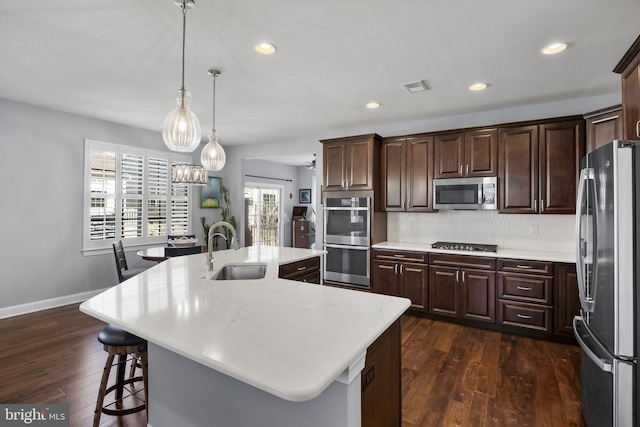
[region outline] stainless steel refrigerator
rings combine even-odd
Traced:
[[[640,250],[636,250],[636,242],[640,242],[638,216],[640,212],[640,141],[614,141],[586,155],[582,162],[576,212],[576,241],[578,284],[581,303],[581,314],[573,319],[574,333],[582,349],[581,364],[582,411],[587,427],[630,427],[639,425],[640,419],[636,411],[640,408],[637,380],[638,309],[639,303],[638,271]]]

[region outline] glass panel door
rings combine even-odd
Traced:
[[[281,223],[280,219],[281,211],[281,199],[282,189],[278,187],[272,187],[253,185],[247,185],[245,188],[245,211],[247,228],[246,232],[245,241],[246,246],[258,246],[262,245],[269,246],[279,246],[281,239]]]

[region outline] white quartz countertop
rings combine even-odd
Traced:
[[[465,251],[435,249],[431,247],[431,243],[414,243],[394,242],[388,241],[373,245],[372,247],[378,249],[402,250],[434,253],[453,254],[516,259],[534,260],[567,263],[576,263],[576,258],[574,253],[563,252],[543,251],[511,250],[507,250],[498,248],[497,252],[487,252]]]
[[[230,263],[268,263],[265,279],[218,281],[206,279],[206,253],[172,258],[80,304],[80,311],[135,334],[165,348],[286,400],[302,401],[314,398],[353,364],[357,363],[363,353],[410,305],[408,299],[279,279],[278,274],[279,265],[324,255],[325,251],[277,247],[250,248],[214,252],[216,270]]]

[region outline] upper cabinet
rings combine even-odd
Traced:
[[[461,132],[436,135],[434,141],[434,178],[443,178],[480,177],[496,176],[498,172],[498,158],[497,149],[498,145],[497,132],[495,128]]]
[[[623,139],[623,132],[622,109],[621,105],[617,105],[606,109],[592,112],[584,115],[586,123],[586,152],[588,153],[616,139]]]
[[[375,134],[357,136],[319,141],[323,144],[323,191],[366,190],[375,190],[378,174],[380,146],[381,138]]]
[[[621,75],[622,81],[623,138],[626,139],[640,139],[640,36],[639,36],[614,69],[613,71]]]
[[[531,213],[570,214],[575,213],[576,191],[581,159],[584,155],[584,122],[581,118],[563,121],[545,123],[538,125],[521,126],[501,128],[499,132],[499,169],[500,213]]]
[[[433,150],[433,137],[422,135],[413,136],[388,138],[383,141],[381,149],[381,160],[380,164],[381,176],[380,188],[382,207],[383,211],[432,211]]]

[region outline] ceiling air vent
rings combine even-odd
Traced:
[[[428,90],[428,86],[422,81],[414,81],[416,82],[411,82],[402,84],[403,87],[410,93],[415,93],[424,91]]]

